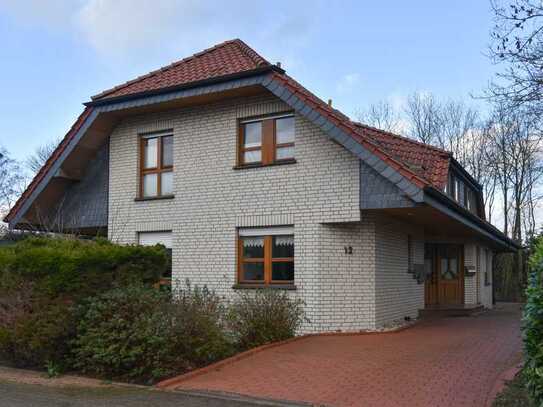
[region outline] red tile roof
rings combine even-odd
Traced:
[[[327,104],[286,74],[273,73],[277,79],[292,92],[335,124],[347,132],[357,141],[419,187],[432,186],[443,189],[447,181],[448,168],[451,154],[443,150],[403,137],[374,128],[352,121],[342,113]]]
[[[312,93],[288,75],[274,72],[274,78],[298,97],[353,137],[357,141],[420,188],[431,185],[442,190],[447,181],[447,173],[451,155],[443,150],[352,121],[341,112],[333,108]],[[240,40],[227,41],[189,57],[98,94],[93,99],[106,100],[110,98],[152,91],[250,71],[272,65]],[[48,160],[4,219],[9,222],[44,177],[47,171],[61,154],[92,111],[92,107],[87,107],[77,120]]]
[[[249,71],[266,66],[270,66],[270,63],[239,39],[227,41],[139,77],[94,96],[93,99],[102,99],[156,90],[224,76]]]
[[[449,163],[452,154],[445,150],[404,137],[359,123],[355,125],[379,144],[392,156],[407,164],[412,170],[420,174],[434,186],[441,189],[445,187],[448,179]]]

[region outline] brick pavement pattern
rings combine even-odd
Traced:
[[[493,390],[501,374],[519,362],[521,349],[520,324],[520,306],[515,304],[499,304],[495,309],[476,316],[425,320],[411,328],[397,333],[345,336],[314,336],[266,350],[213,371],[177,384],[176,388],[234,393],[280,400],[301,401],[330,406],[377,406],[381,407],[404,406],[469,406],[480,407],[490,405]]]

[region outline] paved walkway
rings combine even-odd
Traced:
[[[402,332],[376,335],[338,336],[323,336],[311,337],[260,352],[222,368],[188,380],[177,385],[177,389],[194,389],[243,394],[280,400],[296,400],[331,406],[433,406],[469,406],[480,407],[489,405],[492,391],[502,373],[520,361],[521,342],[520,333],[520,306],[512,304],[500,304],[495,310],[472,317],[462,317],[428,320]]]

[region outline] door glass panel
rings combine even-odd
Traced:
[[[441,275],[441,279],[446,280],[457,280],[459,272],[458,255],[458,251],[457,247],[453,246],[441,246],[440,249],[440,255]]]

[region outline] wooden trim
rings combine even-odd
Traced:
[[[272,254],[273,236],[269,235],[264,235],[264,258],[243,258],[243,250],[242,237],[240,236],[238,230],[237,235],[236,255],[237,263],[237,280],[239,285],[248,285],[246,284],[261,286],[283,285],[288,286],[288,285],[292,286],[294,282],[293,280],[272,280],[272,269],[273,263],[294,263],[294,257],[280,258],[273,258]],[[264,280],[244,280],[243,275],[243,263],[260,263],[264,265]]]
[[[279,160],[276,159],[277,148],[286,147],[295,147],[295,142],[284,143],[280,144],[276,144],[276,120],[289,117],[295,117],[293,112],[285,112],[266,115],[256,116],[252,118],[237,119],[238,127],[236,153],[237,158],[235,168],[239,168],[247,166],[265,166],[284,161],[292,161],[293,157]],[[260,147],[244,147],[243,138],[244,140],[244,125],[250,123],[255,123],[260,121],[262,125],[261,143]],[[257,151],[261,150],[261,160],[258,162],[244,163],[244,153],[248,151]]]
[[[167,137],[172,137],[172,142],[173,140],[173,133],[167,132],[162,132],[155,135],[152,133],[139,135],[139,163],[138,167],[139,177],[139,181],[138,196],[135,200],[147,200],[161,198],[168,198],[173,197],[173,194],[166,195],[162,195],[162,178],[161,174],[175,171],[173,165],[163,166],[164,138]],[[157,139],[157,163],[156,167],[145,168],[145,149],[147,141],[153,139]],[[154,196],[144,196],[144,175],[156,174],[157,180],[157,194]],[[173,149],[173,142],[171,148]]]
[[[292,158],[288,158],[290,159],[278,160],[270,164],[254,163],[244,164],[235,166],[231,169],[238,170],[256,168],[271,167],[275,166],[292,164],[296,164],[297,161]]]

